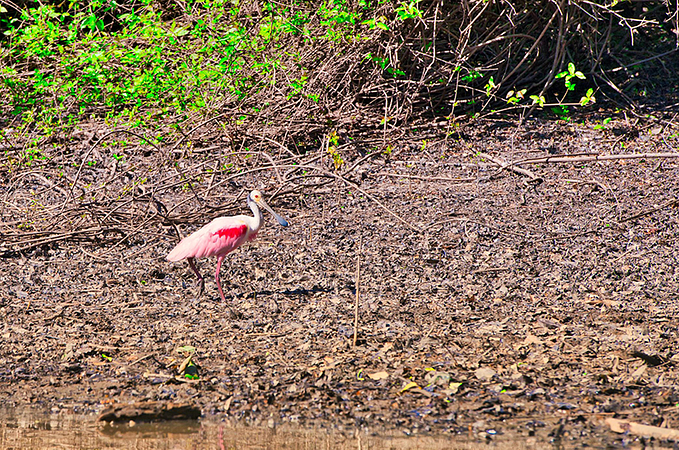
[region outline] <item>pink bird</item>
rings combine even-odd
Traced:
[[[255,217],[244,215],[217,218],[182,240],[167,256],[167,260],[175,262],[186,259],[199,280],[200,288],[199,295],[204,291],[204,280],[194,263],[194,258],[218,256],[215,277],[216,283],[222,300],[226,302],[219,278],[221,264],[227,254],[239,247],[245,242],[254,240],[262,224],[262,214],[259,208],[261,206],[273,215],[281,226],[288,227],[288,222],[271,209],[263,199],[262,194],[254,189],[247,198],[247,203]]]

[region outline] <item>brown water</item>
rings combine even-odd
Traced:
[[[406,436],[402,433],[396,433],[374,436],[359,432],[341,433],[318,429],[296,429],[289,425],[275,428],[265,427],[234,426],[214,421],[168,422],[157,424],[144,424],[111,426],[95,422],[93,416],[85,416],[41,413],[31,410],[0,410],[0,449],[13,450],[32,449],[96,450],[105,449],[164,450],[223,450],[232,449],[255,450],[272,449],[302,450],[353,449],[360,450],[391,449],[456,449],[465,450],[489,448],[518,450],[554,448],[544,440],[522,438],[496,437],[490,445],[481,438],[445,435],[426,436],[422,435]]]

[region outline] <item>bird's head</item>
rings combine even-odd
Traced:
[[[249,194],[247,199],[248,203],[253,203],[260,207],[262,207],[272,214],[277,221],[278,221],[281,226],[288,227],[288,222],[284,218],[279,215],[270,207],[268,205],[264,200],[261,192],[257,190],[254,190]]]
[[[262,200],[263,198],[261,192],[257,190],[252,190],[248,197],[248,202],[254,202],[259,204]]]

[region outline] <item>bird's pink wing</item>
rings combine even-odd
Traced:
[[[187,258],[199,258],[219,255],[223,256],[241,245],[246,240],[248,228],[246,224],[242,221],[230,218],[218,218],[213,221],[184,239],[168,254],[167,259],[170,261],[177,261]]]

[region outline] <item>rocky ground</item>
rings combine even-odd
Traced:
[[[444,130],[423,131],[386,152],[344,154],[344,181],[328,162],[314,184],[280,185],[256,171],[219,187],[213,204],[230,201],[228,214],[245,213],[244,190],[261,188],[274,208],[291,222],[288,228],[279,227],[270,215],[257,240],[229,254],[222,270],[222,282],[240,317],[232,318],[218,295],[212,276],[216,260],[201,260],[199,266],[207,279],[205,295],[197,299],[194,278],[186,263],[168,263],[164,258],[179,238],[170,224],[154,221],[119,240],[77,239],[77,234],[30,245],[30,234],[4,239],[0,276],[0,402],[6,406],[33,406],[61,412],[99,413],[109,405],[143,401],[182,402],[197,405],[205,417],[234,419],[253,424],[301,423],[334,428],[470,434],[482,440],[541,435],[555,443],[592,442],[619,445],[645,438],[612,432],[604,420],[611,417],[655,426],[679,428],[678,340],[679,328],[678,214],[679,160],[673,157],[534,163],[502,168],[498,164],[538,157],[596,153],[608,155],[676,152],[678,127],[670,122],[638,122],[619,117],[600,130],[590,118],[571,123],[537,121],[468,123],[447,136]],[[5,198],[4,222],[24,214],[15,198],[31,189],[57,206],[67,194],[34,176],[12,177],[0,192]],[[164,206],[182,205],[186,220],[177,223],[182,233],[191,232],[216,215],[205,208],[191,215],[191,191],[178,186],[159,195]],[[320,164],[329,157],[324,152],[299,159],[300,166]],[[180,366],[192,351],[195,347],[193,374]],[[356,346],[353,342],[356,299],[359,307]],[[78,177],[98,179],[85,168]]]

